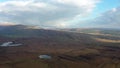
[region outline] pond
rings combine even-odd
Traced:
[[[39,55],[39,58],[42,59],[51,59],[53,58],[49,55]]]
[[[4,42],[4,43],[0,45],[2,47],[14,46],[19,46],[23,44],[16,44],[12,42]]]

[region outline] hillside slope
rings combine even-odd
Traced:
[[[120,39],[119,37],[110,36],[98,35],[93,35],[82,33],[78,33],[62,31],[49,30],[43,29],[26,29],[26,26],[18,25],[16,26],[12,26],[2,27],[0,31],[0,45],[4,43],[5,42],[13,41],[15,43],[20,43],[24,45],[13,47],[0,47],[0,68],[120,68],[120,54],[119,56],[120,48],[120,42],[106,42],[109,41],[110,40],[119,41]],[[52,59],[41,59],[37,56],[45,54],[52,56]],[[101,38],[102,40],[102,41],[100,40]],[[107,41],[105,41],[106,39]]]

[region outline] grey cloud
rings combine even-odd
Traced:
[[[101,14],[100,16],[93,19],[92,20],[82,21],[83,22],[82,26],[79,22],[77,25],[77,27],[80,27],[80,26],[84,27],[99,27],[97,28],[101,27],[104,28],[102,27],[107,28],[120,28],[120,7],[116,7],[118,8],[114,8]],[[78,26],[78,25],[79,25],[79,26]]]
[[[87,1],[92,1],[90,5],[87,4],[87,3],[83,6],[76,6],[72,4],[60,3],[54,0],[27,0],[28,1],[24,0],[9,0],[7,1],[2,3],[1,1],[0,5],[1,3],[0,8],[0,20],[3,22],[10,22],[24,24],[39,25],[47,26],[51,25],[51,26],[56,24],[58,20],[59,24],[58,22],[59,25],[60,22],[59,21],[67,21],[71,20],[78,15],[79,15],[83,16],[82,15],[90,13],[92,11],[87,11],[94,8],[89,7],[95,5],[97,2],[94,0],[84,0]]]
[[[98,23],[99,25],[111,27],[119,27],[120,25],[120,18],[119,20],[120,16],[120,7],[116,8],[116,11],[114,11],[114,9],[111,10],[104,13],[99,17],[95,19],[95,23]]]

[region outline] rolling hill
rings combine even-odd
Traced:
[[[0,68],[120,68],[120,54],[119,56],[120,48],[120,41],[119,43],[120,37],[105,35],[90,34],[78,31],[77,32],[74,30],[75,32],[59,30],[55,30],[41,29],[43,28],[38,29],[28,28],[28,26],[20,25],[14,25],[10,26],[0,26],[0,45],[3,44],[5,42],[13,41],[15,43],[20,43],[24,45],[12,47],[2,47],[0,46]],[[40,59],[38,56],[41,55],[49,55],[53,57],[50,59]]]

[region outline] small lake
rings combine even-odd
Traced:
[[[16,44],[12,42],[4,42],[4,43],[0,45],[2,47],[14,46],[19,46],[23,44]]]
[[[49,55],[39,55],[39,58],[42,59],[51,59],[53,58]]]

